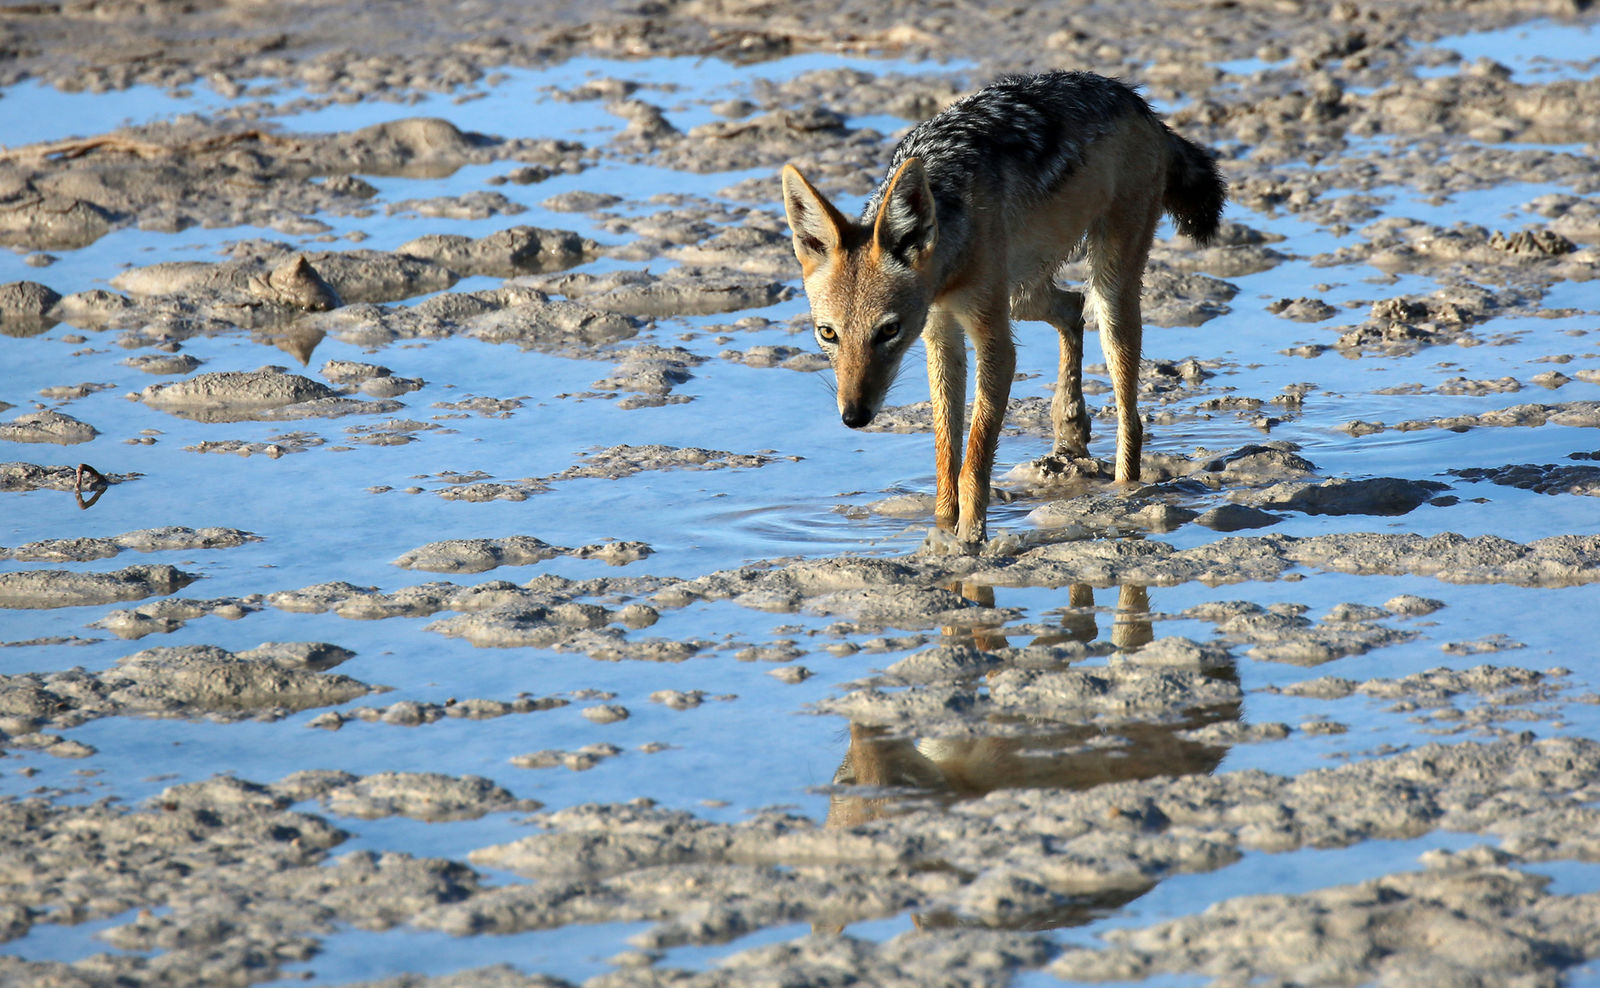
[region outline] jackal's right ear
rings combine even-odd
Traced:
[[[839,250],[843,241],[846,218],[791,165],[785,165],[782,174],[784,203],[789,224],[791,228],[795,252],[805,274],[824,261],[829,254]]]
[[[911,157],[904,162],[890,180],[882,199],[874,225],[874,237],[880,249],[913,266],[917,266],[933,247],[937,239],[937,222],[930,185],[920,158]]]

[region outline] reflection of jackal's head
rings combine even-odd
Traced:
[[[816,338],[835,370],[839,413],[844,424],[854,429],[867,425],[880,408],[905,352],[921,334],[933,295],[932,257],[938,234],[932,196],[921,161],[913,157],[904,163],[890,180],[871,223],[857,223],[844,216],[791,165],[783,170],[784,202],[811,307]]]

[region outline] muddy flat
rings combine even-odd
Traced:
[[[515,4],[0,5],[0,949],[0,983],[32,986],[298,983],[401,986],[1268,984],[1587,984],[1600,948],[1600,532],[1599,27],[1585,4],[1432,2],[1004,5]],[[1097,341],[1087,344],[1092,456],[1065,475],[1049,461],[1056,333],[1019,321],[1019,364],[998,455],[987,543],[958,553],[933,529],[933,412],[917,352],[870,429],[841,425],[780,202],[779,169],[793,161],[844,210],[860,209],[908,129],[1001,74],[1087,69],[1135,83],[1172,128],[1213,150],[1231,191],[1219,237],[1204,248],[1162,226],[1144,280],[1142,483],[1110,480],[1117,419]]]

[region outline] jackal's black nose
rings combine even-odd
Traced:
[[[841,420],[847,426],[853,429],[862,427],[868,424],[874,416],[873,410],[864,404],[852,402],[843,406],[841,410]]]

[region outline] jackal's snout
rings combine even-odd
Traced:
[[[843,403],[840,407],[841,422],[848,427],[854,429],[862,428],[870,423],[875,414],[875,410],[869,405],[863,402],[852,401]]]

